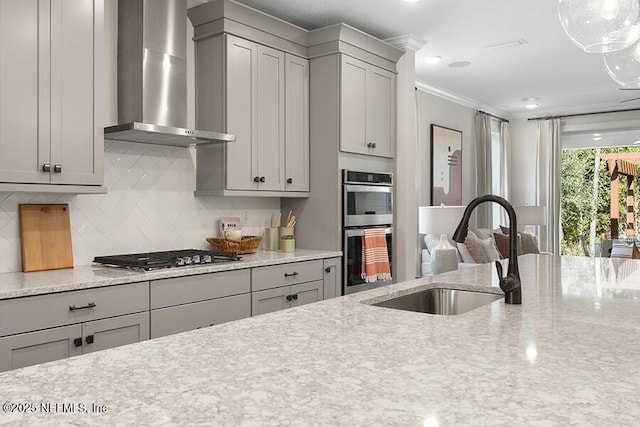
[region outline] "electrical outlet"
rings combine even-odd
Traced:
[[[242,224],[243,226],[247,226],[249,222],[249,216],[247,212],[243,212],[241,217],[242,219]]]

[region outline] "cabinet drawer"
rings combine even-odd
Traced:
[[[252,291],[258,291],[288,285],[318,280],[322,280],[322,260],[315,260],[313,261],[308,261],[271,266],[254,268],[252,270]]]
[[[249,294],[239,295],[177,306],[159,309],[151,311],[151,338],[155,338],[176,333],[187,331],[249,317],[251,316],[251,298]]]
[[[149,310],[149,293],[148,282],[106,287],[5,300],[0,301],[0,336],[77,323]]]
[[[159,308],[218,298],[250,292],[250,282],[251,278],[249,269],[231,271],[159,280],[151,282],[151,309]]]

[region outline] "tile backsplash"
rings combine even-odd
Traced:
[[[271,215],[280,212],[280,200],[276,198],[252,197],[194,197],[195,181],[195,150],[115,141],[105,141],[104,175],[108,193],[97,195],[65,195],[37,193],[12,193],[0,192],[0,272],[22,271],[21,262],[18,212],[18,203],[69,203],[74,265],[90,265],[94,256],[114,254],[190,248],[209,248],[205,238],[218,236],[218,219],[227,216],[244,217],[248,223],[243,226],[244,234],[262,235]]]

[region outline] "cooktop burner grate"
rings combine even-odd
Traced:
[[[94,258],[94,262],[106,265],[146,271],[157,269],[197,265],[202,265],[222,262],[237,261],[243,259],[235,253],[225,253],[217,251],[194,249],[185,249],[183,250],[141,253],[104,256],[98,256]]]

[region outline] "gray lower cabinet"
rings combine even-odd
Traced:
[[[215,325],[252,316],[251,315],[251,296],[247,294],[238,295],[159,309],[151,310],[151,338],[154,338]]]
[[[61,359],[82,354],[82,347],[74,345],[74,339],[81,339],[82,334],[81,325],[77,324],[21,334],[0,338],[0,371],[5,371]]]
[[[249,269],[238,270],[182,277],[152,281],[150,286],[151,304],[151,338],[154,338],[214,325],[251,316],[251,275]]]
[[[323,260],[312,260],[278,265],[253,268],[251,281],[252,297],[252,316],[263,314],[322,300],[324,295],[323,272]]]
[[[324,274],[324,293],[324,299],[327,299],[342,296],[341,264],[342,258],[338,257],[333,258],[328,258],[323,260]]]
[[[111,318],[98,320],[82,324],[82,353],[88,353],[138,342],[149,339],[149,312],[144,312]]]
[[[0,338],[0,371],[4,371],[47,362],[133,343],[149,339],[149,312],[143,312],[134,314],[93,321],[84,323],[58,327]]]
[[[137,283],[41,295],[0,301],[0,371],[23,367],[145,340],[149,338],[149,282]]]
[[[252,316],[268,313],[302,305],[319,301],[323,299],[323,280],[311,282],[265,290],[252,292]]]

